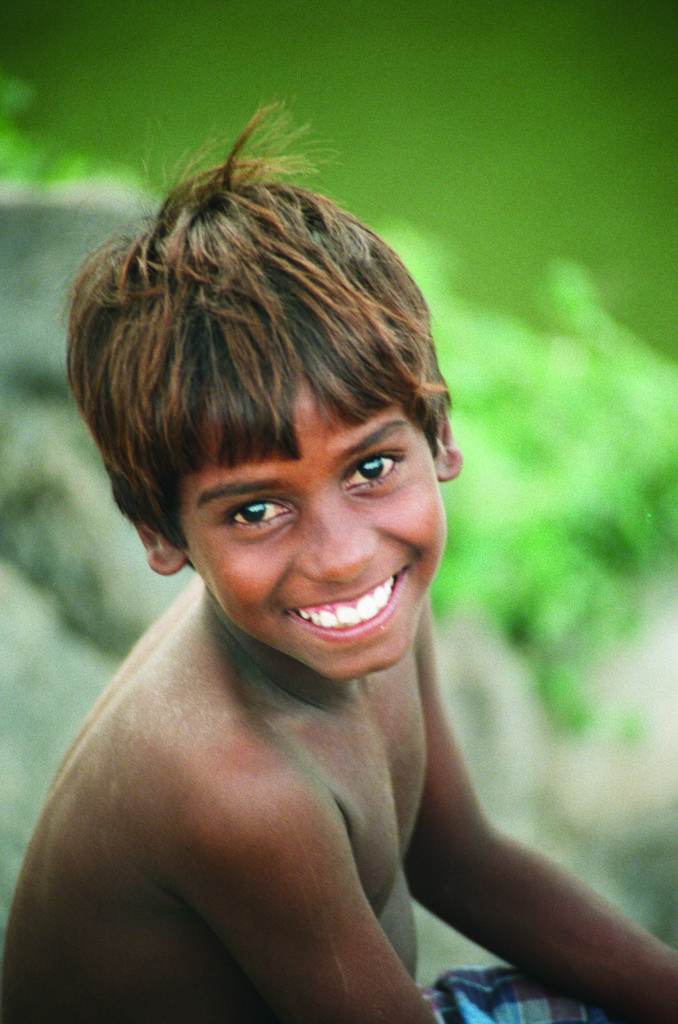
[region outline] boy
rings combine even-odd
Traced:
[[[448,396],[436,364],[424,300],[397,257],[375,234],[323,197],[276,181],[270,165],[241,156],[257,118],[238,141],[226,163],[177,187],[149,227],[132,240],[110,242],[87,260],[74,287],[69,343],[69,378],[81,411],[98,443],[120,508],[135,524],[154,572],[171,575],[190,563],[197,575],[174,606],[142,638],[90,715],[53,784],[19,879],[8,935],[4,993],[4,1023],[49,1021],[335,1024],[425,1024],[438,1021],[603,1021],[611,1019],[572,1000],[585,999],[630,1022],[668,1024],[678,1018],[678,957],[554,868],[492,831],[477,805],[444,718],[437,682],[427,593],[445,540],[438,482],[454,479],[462,464],[446,417]],[[410,893],[445,921],[570,997],[550,995],[507,969],[454,975],[423,995],[413,980],[416,959]]]

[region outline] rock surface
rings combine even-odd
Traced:
[[[160,613],[182,582],[181,578],[162,579],[149,571],[136,533],[114,506],[107,480],[95,451],[73,409],[64,402],[50,401],[32,402],[25,399],[5,401],[0,414],[0,556],[18,567],[34,584],[50,591],[58,600],[61,616],[74,630],[103,649],[123,654],[138,636],[141,629]]]
[[[53,389],[65,394],[65,365],[62,324],[67,292],[72,278],[83,256],[112,233],[138,221],[149,206],[149,200],[130,191],[92,184],[43,190],[0,182],[0,375],[4,386],[28,383],[37,389]]]

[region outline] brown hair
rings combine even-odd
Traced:
[[[289,168],[284,159],[243,158],[242,149],[271,111],[263,110],[247,126],[224,163],[191,177],[174,188],[159,212],[136,236],[109,240],[86,259],[73,285],[68,340],[68,378],[79,408],[100,449],[119,509],[133,521],[151,526],[180,547],[183,541],[179,520],[178,485],[180,477],[216,457],[230,465],[275,454],[298,457],[293,427],[293,403],[300,384],[306,382],[319,402],[350,424],[359,422],[395,403],[423,430],[432,448],[449,399],[436,362],[425,301],[397,255],[371,230],[323,196],[280,180]]]

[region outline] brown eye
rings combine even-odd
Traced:
[[[359,463],[355,470],[349,479],[349,484],[357,484],[375,481],[382,479],[392,471],[396,460],[388,456],[382,455],[375,455],[368,458]]]
[[[275,518],[280,512],[280,506],[273,502],[267,501],[258,501],[248,503],[237,510],[232,517],[233,522],[240,524],[253,525],[267,522]]]
[[[368,460],[361,464],[358,471],[367,479],[375,479],[379,477],[383,474],[385,467],[385,461],[383,457],[379,456]]]

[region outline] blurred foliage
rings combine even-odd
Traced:
[[[77,153],[55,153],[48,143],[33,137],[22,127],[22,117],[29,110],[35,95],[35,90],[29,83],[8,75],[0,67],[0,179],[31,185],[48,185],[76,179],[89,178],[104,179],[132,185],[139,185],[139,177],[126,167],[106,161],[94,160]]]
[[[552,330],[539,333],[526,324],[467,306],[456,296],[451,281],[452,262],[445,246],[402,226],[385,233],[405,261],[430,303],[442,370],[453,392],[453,425],[466,461],[461,480],[444,488],[450,524],[449,540],[433,594],[437,614],[467,608],[487,614],[532,662],[541,695],[557,724],[584,731],[596,717],[583,687],[584,670],[637,622],[642,584],[674,559],[678,534],[678,373],[675,366],[641,343],[606,313],[587,274],[569,262],[554,262],[547,272],[541,299]],[[621,717],[616,730],[630,740],[638,735],[639,719],[631,714]]]

